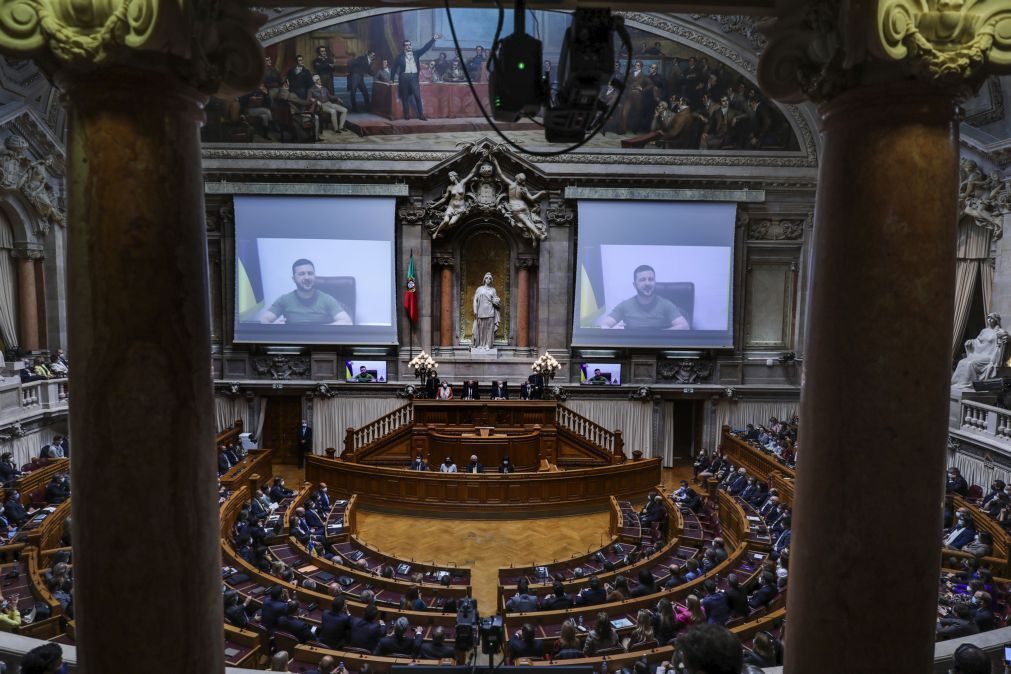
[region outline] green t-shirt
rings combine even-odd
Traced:
[[[654,295],[653,301],[648,304],[641,304],[635,296],[621,302],[610,312],[609,316],[619,322],[624,321],[625,328],[632,329],[665,329],[670,328],[674,320],[684,315],[679,307],[663,297]]]
[[[316,290],[311,300],[306,301],[297,296],[297,291],[292,291],[278,298],[271,306],[268,311],[278,317],[283,315],[288,323],[312,323],[325,324],[332,323],[336,315],[346,311],[345,307],[333,297],[321,291]]]
[[[360,373],[353,378],[357,382],[370,382],[374,381],[374,377],[370,373],[366,372],[367,373]]]
[[[602,374],[594,376],[590,379],[590,384],[606,384],[610,383],[609,378]]]

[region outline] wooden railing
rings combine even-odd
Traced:
[[[793,469],[778,461],[775,457],[749,445],[745,441],[730,433],[729,427],[723,426],[721,449],[724,456],[735,465],[743,467],[751,474],[766,482],[770,481],[773,473],[778,471],[783,477],[793,480],[796,476]]]
[[[413,406],[409,403],[398,408],[368,424],[357,429],[347,427],[344,445],[344,456],[347,457],[356,453],[367,447],[384,439],[403,428],[412,424],[414,419]]]
[[[1011,411],[977,402],[962,400],[959,419],[959,429],[985,435],[996,441],[1011,443]]]
[[[214,451],[217,451],[217,446],[221,444],[228,444],[239,441],[239,435],[244,432],[243,423],[242,419],[236,419],[231,427],[222,430],[216,435]]]
[[[624,457],[624,444],[621,430],[611,431],[563,405],[558,405],[556,409],[556,424],[559,429],[563,429],[578,436],[588,443],[612,455]]]

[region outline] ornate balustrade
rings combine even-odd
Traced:
[[[395,433],[410,426],[414,421],[414,407],[409,403],[357,429],[347,428],[344,445],[344,456],[348,457],[360,452],[385,440]]]
[[[611,431],[563,405],[558,405],[556,409],[555,421],[559,430],[563,430],[573,433],[602,451],[624,459],[624,443],[621,430]]]
[[[1011,443],[1011,411],[1001,408],[977,402],[962,400],[960,404],[959,425],[960,430],[983,435],[989,439],[1007,443]]]

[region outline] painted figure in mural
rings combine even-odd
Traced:
[[[986,327],[982,329],[978,336],[965,342],[965,356],[957,365],[951,379],[951,391],[971,390],[974,382],[996,377],[999,369],[1003,366],[1005,349],[1010,335],[1001,326],[1001,315],[992,312],[986,316]]]
[[[537,202],[547,196],[546,190],[533,194],[527,189],[525,173],[518,173],[514,180],[507,177],[501,169],[496,159],[491,157],[498,178],[506,184],[508,189],[507,215],[511,217],[514,223],[527,231],[534,241],[547,239],[547,230],[537,211]]]
[[[399,84],[398,91],[402,106],[404,119],[410,119],[410,109],[412,104],[419,120],[427,120],[424,114],[419,82],[420,60],[423,55],[432,48],[436,40],[440,39],[441,35],[437,33],[420,49],[415,51],[410,40],[405,40],[403,44],[403,51],[395,58],[392,74]]]
[[[488,271],[483,278],[484,283],[476,289],[473,300],[473,348],[486,350],[494,347],[495,337],[501,321],[500,306],[501,302],[492,284],[494,276]]]

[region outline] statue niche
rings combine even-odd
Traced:
[[[479,229],[462,241],[460,248],[459,303],[458,327],[459,325],[459,344],[469,344],[476,349],[490,349],[510,343],[511,287],[511,249],[508,241],[502,233],[489,227]],[[488,274],[492,276],[495,295],[499,301],[498,305],[490,304],[492,295],[485,279]],[[492,321],[479,321],[478,310],[487,315],[489,306],[493,307],[496,315]],[[479,344],[476,337],[484,339]],[[475,328],[481,334],[475,336]]]

